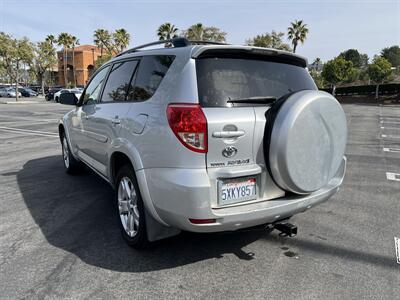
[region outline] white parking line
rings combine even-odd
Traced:
[[[1,120],[1,118],[4,118],[13,119],[26,121],[39,122],[49,123],[50,122],[57,122],[60,120],[58,119],[47,119],[45,120],[37,118],[29,118],[17,116],[9,115],[0,115],[0,123],[1,122],[5,120]]]
[[[387,180],[396,181],[400,181],[400,175],[399,173],[387,172],[386,173]]]
[[[382,126],[379,128],[383,129],[392,130],[399,130],[400,128],[398,127],[388,127]]]
[[[400,149],[398,148],[383,148],[383,151],[386,152],[391,152],[400,153]]]
[[[396,135],[393,135],[381,134],[381,138],[394,139],[400,139],[400,136]]]
[[[2,130],[14,132],[19,133],[33,134],[37,135],[53,137],[58,137],[58,133],[49,132],[30,130],[17,128],[0,126],[1,131]]]
[[[397,261],[398,264],[400,264],[400,239],[396,237],[394,237],[395,245],[395,249]]]
[[[380,122],[381,124],[385,123],[390,124],[400,124],[400,121],[390,120],[382,120],[381,118]]]

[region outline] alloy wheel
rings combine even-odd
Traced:
[[[118,188],[118,206],[120,218],[123,227],[126,233],[129,237],[133,237],[137,235],[139,228],[139,212],[137,204],[137,196],[134,185],[129,177],[123,177],[120,181]]]
[[[63,139],[63,148],[62,146],[63,158],[65,167],[68,169],[70,164],[69,157],[69,150],[66,138],[64,136]]]

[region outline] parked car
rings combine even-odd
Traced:
[[[25,97],[37,97],[38,95],[38,93],[28,88],[18,88],[18,90],[24,98]]]
[[[0,89],[0,97],[5,97],[14,98],[16,97],[16,93],[15,88],[2,88],[4,89]],[[20,92],[18,92],[18,96],[20,97],[22,96]]]
[[[73,88],[75,89],[62,89],[54,94],[54,100],[57,102],[59,102],[59,98],[61,94],[71,92],[75,94],[78,99],[79,99],[80,95],[82,94],[83,90],[78,88]]]
[[[54,94],[54,98],[55,102],[59,102],[59,98],[61,94],[66,93],[70,92],[69,91],[69,89],[62,89],[60,90],[55,93]]]
[[[32,90],[38,94],[42,94],[42,87],[37,85],[32,85],[28,87],[31,91]]]
[[[51,87],[53,88],[49,88],[47,93],[45,95],[45,100],[48,101],[54,100],[54,94],[61,90],[63,88],[59,87]]]
[[[171,40],[153,43],[128,50],[103,65],[91,79],[79,100],[73,93],[60,94],[60,102],[77,106],[60,120],[59,131],[65,171],[71,174],[78,171],[83,163],[89,166],[115,189],[114,200],[122,235],[129,245],[140,248],[152,241],[174,235],[183,230],[197,232],[231,231],[265,224],[291,236],[297,234],[297,227],[287,221],[294,215],[305,211],[327,200],[338,191],[345,173],[346,159],[344,155],[347,136],[346,118],[342,107],[332,95],[318,90],[306,68],[306,59],[293,53],[263,48],[189,41],[181,37]],[[145,50],[145,46],[167,43],[172,47]]]

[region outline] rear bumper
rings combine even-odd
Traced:
[[[213,196],[212,185],[206,170],[198,169],[147,169],[138,171],[146,179],[148,190],[147,196],[143,197],[148,206],[152,206],[152,210],[165,224],[179,229],[196,232],[209,232],[230,231],[272,222],[289,217],[307,210],[327,200],[337,192],[343,180],[346,168],[346,159],[345,157],[335,177],[323,188],[313,193],[306,195],[293,195],[274,199],[242,204],[228,207],[213,208],[210,204]],[[216,223],[199,225],[190,223],[189,219],[215,219]]]

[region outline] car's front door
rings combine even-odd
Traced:
[[[76,123],[79,123],[79,128],[75,132],[76,145],[79,157],[88,164],[97,169],[98,169],[98,163],[93,158],[93,153],[90,152],[91,144],[98,138],[91,128],[92,126],[90,119],[94,117],[97,103],[100,99],[102,89],[107,75],[110,68],[110,66],[106,66],[97,73],[89,83],[84,92],[81,98],[81,106],[76,113]]]
[[[84,122],[85,132],[89,138],[84,150],[91,158],[93,166],[100,172],[106,175],[106,167],[109,160],[110,148],[118,142],[119,134],[121,127],[124,123],[131,104],[127,99],[127,94],[130,88],[138,61],[136,60],[126,60],[128,61],[117,62],[112,65],[102,92],[97,102],[91,107],[87,107],[85,114],[86,118]]]

